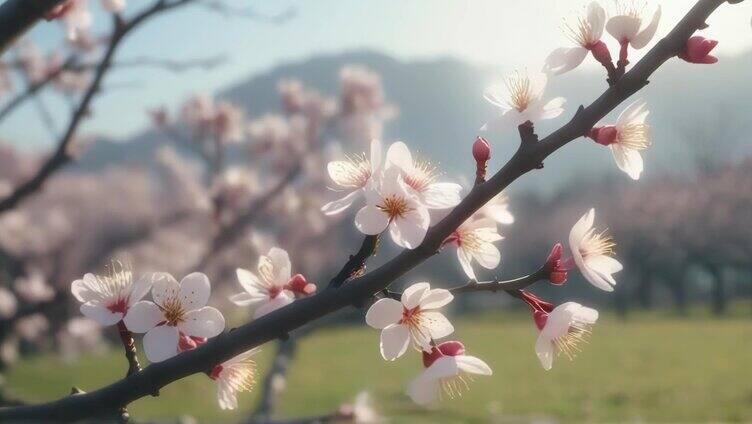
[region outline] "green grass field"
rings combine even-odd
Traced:
[[[748,315],[722,319],[697,316],[682,320],[653,313],[636,316],[624,323],[606,315],[595,328],[591,342],[574,362],[559,358],[551,372],[545,372],[539,365],[532,349],[537,332],[527,315],[488,314],[456,320],[457,336],[463,340],[471,353],[486,360],[494,369],[493,377],[477,378],[464,398],[444,402],[435,410],[426,411],[415,407],[403,393],[407,382],[421,370],[418,355],[407,356],[393,363],[384,363],[378,352],[378,332],[364,327],[348,327],[321,331],[304,341],[284,392],[280,416],[290,417],[330,412],[362,390],[369,390],[375,399],[378,412],[396,422],[515,422],[547,419],[572,422],[577,421],[752,422],[752,320]],[[120,351],[105,355],[87,356],[74,363],[65,363],[50,357],[39,357],[21,362],[7,378],[13,393],[30,401],[44,401],[64,395],[75,385],[85,390],[92,390],[119,377],[125,368]],[[255,400],[252,394],[241,398],[242,410],[235,412],[222,412],[216,405],[214,383],[201,374],[163,388],[160,398],[141,400],[130,406],[131,415],[140,420],[191,415],[204,422],[234,422],[248,412]],[[271,345],[259,358],[261,370],[267,364],[274,349]]]

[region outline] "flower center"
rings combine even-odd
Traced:
[[[408,203],[407,199],[403,197],[394,195],[389,196],[384,198],[382,204],[376,206],[388,215],[390,219],[403,218],[406,214],[412,210]]]
[[[578,45],[589,49],[591,47],[596,44],[599,40],[592,27],[585,16],[579,15],[573,20],[569,20],[565,19],[562,26],[562,29],[566,37],[568,38]]]
[[[534,98],[531,81],[528,76],[515,71],[515,73],[507,77],[505,81],[510,97],[510,106],[520,112],[522,112],[526,110]]]
[[[347,187],[360,188],[364,187],[370,178],[371,176],[371,168],[370,161],[367,159],[365,154],[360,154],[358,155],[346,155],[346,176],[344,181],[342,181],[342,185]]]
[[[416,162],[414,165],[414,173],[409,175],[404,175],[403,180],[406,184],[418,192],[423,192],[438,179],[438,173],[437,168],[433,166],[428,162]]]
[[[165,324],[171,326],[176,326],[184,320],[185,311],[181,302],[177,297],[167,299],[162,305],[161,304],[165,318]]]
[[[618,133],[618,143],[628,148],[635,150],[643,150],[647,148],[651,145],[650,138],[650,127],[645,124],[634,123],[625,125]]]
[[[250,392],[256,384],[256,362],[246,357],[244,360],[224,366],[224,368],[217,373],[218,376],[226,381],[228,385],[238,392]]]
[[[481,238],[473,231],[461,230],[457,230],[457,238],[456,242],[458,246],[471,251],[478,251],[482,244]]]
[[[126,297],[119,297],[115,302],[108,305],[107,308],[110,312],[117,313],[121,313],[125,314],[127,312],[128,298]]]
[[[611,236],[607,233],[607,229],[605,229],[599,233],[595,233],[595,230],[591,228],[583,238],[583,240],[579,247],[579,251],[583,258],[591,256],[613,255],[614,251],[613,249],[616,245]]]
[[[558,337],[553,340],[554,346],[558,354],[563,354],[572,360],[582,351],[580,345],[588,343],[591,332],[591,325],[577,321],[570,324],[570,326],[566,334],[562,336]]]

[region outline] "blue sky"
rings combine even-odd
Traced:
[[[405,60],[452,56],[480,64],[537,69],[551,49],[566,44],[559,28],[562,16],[573,10],[577,3],[569,0],[480,0],[466,1],[444,0],[411,0],[407,1],[351,0],[267,0],[252,2],[257,13],[273,15],[291,9],[296,12],[293,18],[280,25],[256,20],[224,17],[200,7],[189,7],[163,15],[145,25],[127,40],[118,57],[124,59],[145,56],[182,60],[224,55],[228,58],[225,64],[208,72],[196,70],[178,74],[148,68],[130,68],[113,72],[105,82],[109,90],[96,100],[94,116],[83,126],[86,133],[100,133],[123,139],[147,125],[146,108],[162,104],[173,107],[194,91],[211,92],[282,63],[302,60],[319,54],[366,48],[378,50]],[[736,6],[723,6],[710,22],[709,34],[722,41],[717,50],[720,56],[738,54],[752,48],[752,31],[750,27],[752,3],[747,2]],[[12,140],[30,148],[48,146],[52,138],[40,124],[33,102],[0,125],[0,139]],[[664,34],[695,1],[689,0],[661,1],[664,13],[658,35]],[[62,34],[58,23],[42,23],[28,36],[49,49],[58,48]],[[59,128],[63,126],[68,104],[48,94],[43,100],[54,113]],[[108,17],[99,10],[98,0],[90,1],[96,11],[96,27],[104,31],[109,23]],[[129,0],[126,15],[149,4],[153,0]],[[231,5],[242,6],[251,2],[228,0]]]

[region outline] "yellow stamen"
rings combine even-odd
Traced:
[[[650,127],[646,124],[633,123],[625,125],[618,133],[617,138],[617,143],[626,147],[635,150],[643,150],[647,148],[651,145],[650,136]]]

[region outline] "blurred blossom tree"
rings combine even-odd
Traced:
[[[380,143],[383,127],[399,110],[387,100],[378,74],[358,65],[341,69],[339,92],[332,97],[294,80],[279,81],[280,111],[249,117],[240,106],[206,94],[194,94],[174,112],[161,105],[148,111],[159,136],[174,144],[157,150],[154,169],[138,166],[110,168],[99,174],[56,174],[87,146],[79,132],[109,71],[124,64],[115,59],[120,44],[148,18],[192,3],[228,14],[243,14],[219,1],[153,0],[141,10],[124,1],[103,0],[100,5],[112,14],[112,31],[103,35],[90,34],[92,16],[86,0],[67,0],[29,9],[0,6],[0,22],[12,12],[32,22],[42,14],[65,25],[66,53],[43,54],[29,41],[18,42],[14,58],[0,65],[0,90],[9,97],[0,110],[1,120],[49,85],[71,101],[74,110],[50,156],[21,153],[4,142],[0,147],[0,365],[8,368],[20,352],[57,348],[65,358],[98,348],[118,334],[128,362],[126,378],[107,387],[45,404],[0,408],[0,421],[74,420],[110,417],[128,421],[127,405],[184,376],[202,372],[216,382],[219,408],[236,409],[238,392],[252,390],[259,380],[253,358],[260,345],[279,338],[276,358],[261,385],[262,394],[251,419],[272,421],[298,339],[322,325],[315,321],[347,307],[367,308],[365,323],[380,331],[380,353],[388,362],[418,351],[425,369],[407,386],[407,393],[419,406],[462,395],[472,375],[492,376],[492,367],[453,336],[455,329],[441,309],[466,292],[503,292],[527,305],[539,332],[534,351],[545,369],[551,369],[558,353],[573,359],[598,320],[598,311],[571,301],[555,305],[527,289],[541,280],[561,287],[575,268],[596,288],[611,292],[618,286],[614,276],[626,264],[642,281],[635,286],[647,304],[653,280],[668,284],[680,311],[687,310],[690,267],[703,269],[711,276],[713,309],[720,314],[726,307],[726,271],[750,264],[749,226],[733,225],[748,220],[752,198],[751,161],[699,175],[694,182],[664,179],[614,191],[574,193],[525,212],[525,234],[513,239],[529,250],[517,264],[536,271],[511,280],[478,281],[476,271],[496,269],[501,261],[502,226],[514,223],[503,191],[520,176],[541,168],[549,155],[573,140],[586,137],[609,149],[618,168],[634,180],[640,179],[644,155],[651,143],[647,104],[641,99],[621,107],[667,59],[678,57],[690,63],[715,63],[710,53],[717,42],[693,35],[725,0],[700,0],[668,34],[630,68],[629,51],[646,47],[656,33],[661,7],[645,11],[633,2],[618,2],[611,15],[595,0],[579,13],[567,33],[577,46],[557,49],[549,55],[542,73],[514,72],[484,95],[499,112],[468,149],[476,163],[474,186],[465,188],[444,179],[439,168],[414,156],[406,142]],[[547,80],[577,67],[590,54],[606,69],[608,89],[588,107],[581,106],[563,127],[540,140],[533,122],[563,115],[565,99],[545,95]],[[394,281],[431,256],[450,249],[469,281],[448,290],[417,281],[400,293],[391,289]],[[366,394],[359,394],[355,403],[303,421],[379,422]],[[517,152],[494,175],[486,175],[494,136],[506,129],[517,129],[521,139]],[[387,237],[404,250],[381,267],[367,271],[367,263]],[[363,237],[361,246],[336,273],[344,244],[351,240],[346,210]],[[252,321],[227,332],[224,314],[238,309]],[[142,370],[133,333],[144,333],[145,354],[152,364]],[[206,60],[180,65],[162,59],[145,59],[136,66],[206,66]],[[53,135],[59,133],[44,104],[39,102],[40,117]],[[101,275],[87,273],[106,266],[112,257],[126,258]],[[608,32],[620,48],[615,63],[605,39]],[[622,113],[614,123],[598,122],[618,107]],[[337,274],[325,285],[308,280],[332,272]],[[2,41],[23,29],[19,24],[0,33]],[[554,242],[571,226],[566,244]],[[22,402],[1,397],[3,406]],[[87,320],[72,312],[75,303]],[[596,212],[582,204],[599,204]],[[617,261],[614,238],[620,241]],[[602,230],[606,220],[614,231]]]

